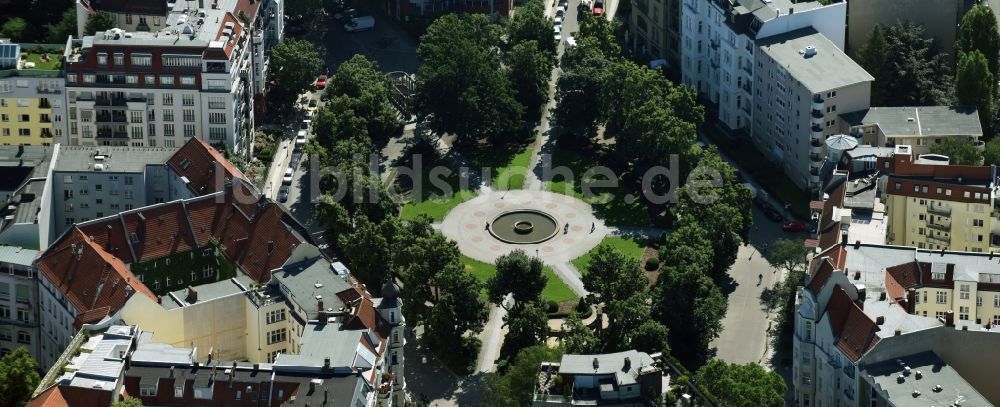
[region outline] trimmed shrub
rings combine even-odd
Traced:
[[[658,269],[659,269],[660,265],[658,258],[652,257],[651,257],[646,260],[645,265],[645,269],[648,271],[654,271]]]

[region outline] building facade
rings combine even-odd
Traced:
[[[895,154],[889,159],[883,160],[881,167],[888,176],[884,190],[888,224],[887,242],[934,250],[954,250],[976,252],[991,252],[1000,248],[1000,206],[996,190],[996,166],[963,166],[932,163],[922,160],[907,146],[897,146]]]
[[[757,149],[783,170],[800,189],[817,190],[821,187],[823,166],[828,160],[827,138],[836,134],[840,126],[839,112],[851,112],[869,108],[872,76],[850,59],[833,41],[809,27],[759,40],[753,63],[755,67],[752,85],[755,97],[752,101],[742,99],[746,94],[736,96],[737,102],[749,109],[752,119],[751,138]]]
[[[843,48],[847,3],[836,3],[825,6],[816,1],[795,3],[785,0],[772,1],[752,0],[733,2],[720,0],[712,1],[684,0],[681,8],[681,70],[683,83],[695,88],[710,106],[716,119],[730,129],[750,129],[756,95],[754,85],[758,40],[808,27],[823,35],[838,48]]]
[[[854,136],[864,143],[874,146],[886,146],[909,145],[915,155],[930,153],[930,146],[951,138],[975,144],[977,148],[984,149],[984,144],[980,139],[983,135],[977,109],[969,106],[920,106],[916,107],[873,107],[863,110],[841,114],[841,133]]]
[[[190,2],[176,2],[163,18],[164,25],[154,30],[133,32],[118,28],[67,41],[65,52],[69,122],[67,137],[59,141],[68,146],[97,146],[174,147],[182,145],[188,138],[198,137],[211,144],[248,156],[252,153],[256,109],[262,106],[269,63],[268,50],[281,39],[283,3],[273,1],[221,0],[200,8],[189,8]]]
[[[646,55],[652,60],[665,59],[673,69],[678,69],[681,63],[681,0],[632,0],[632,9],[629,23],[631,30],[635,35],[635,48],[638,53]]]
[[[58,52],[42,53],[29,52],[25,47],[32,45],[11,43],[4,39],[0,39],[0,145],[52,145],[54,141],[65,134],[67,127],[66,112],[63,92],[65,83],[62,73],[58,69]],[[39,58],[39,64],[21,58],[23,56]],[[50,61],[42,62],[45,58]]]
[[[0,246],[0,353],[5,355],[21,347],[26,348],[37,361],[40,351],[40,343],[38,333],[39,320],[38,315],[37,285],[32,264],[39,251],[11,246]]]

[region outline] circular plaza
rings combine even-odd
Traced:
[[[454,207],[445,217],[440,225],[442,233],[457,243],[462,253],[479,261],[493,263],[497,257],[518,249],[537,256],[547,263],[567,262],[584,254],[599,244],[607,233],[607,229],[602,221],[596,218],[590,205],[580,199],[547,191],[531,190],[512,190],[508,191],[484,191],[475,197]]]

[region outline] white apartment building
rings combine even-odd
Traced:
[[[718,120],[731,129],[750,129],[755,96],[753,88],[754,62],[759,40],[803,28],[812,27],[842,49],[844,45],[847,2],[841,2],[823,6],[819,1],[797,2],[786,0],[684,0],[681,8],[681,67],[683,83],[693,87],[713,106]]]
[[[20,247],[0,245],[0,355],[5,355],[21,347],[25,347],[36,360],[40,351],[37,329],[39,322],[37,312],[37,297],[35,275],[32,264],[39,251]]]
[[[69,146],[177,147],[193,136],[249,157],[252,153],[255,115],[258,103],[262,103],[267,78],[269,49],[280,40],[283,27],[283,5],[276,1],[232,0],[214,0],[211,4],[180,1],[169,3],[161,25],[155,24],[146,31],[133,31],[117,28],[67,41],[64,57],[67,83],[68,130],[65,138],[56,141]]]
[[[852,112],[869,109],[870,101],[870,88],[874,78],[844,53],[836,44],[814,29],[808,27],[758,40],[753,62],[755,67],[753,78],[754,98],[751,105],[741,104],[752,109],[751,139],[757,148],[789,177],[800,189],[819,190],[822,181],[824,164],[828,161],[827,138],[838,133],[842,120],[839,112]],[[737,102],[741,102],[740,98],[746,94],[737,96]]]

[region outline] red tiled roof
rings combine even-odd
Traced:
[[[111,314],[111,308],[107,306],[86,311],[77,315],[73,322],[73,326],[77,329],[79,329],[86,324],[92,324],[100,322],[105,317]]]
[[[131,251],[129,247],[127,235],[122,223],[118,217],[111,217],[104,220],[77,226],[78,228],[96,244],[109,253],[126,263],[130,263],[134,261]]]
[[[112,399],[112,395],[111,391],[92,389],[92,388],[68,386],[53,386],[43,392],[33,399],[28,402],[24,407],[76,407],[107,406],[111,404]]]
[[[135,235],[137,240],[133,241],[131,245],[137,261],[142,262],[163,257],[180,252],[190,251],[197,246],[186,215],[184,206],[172,203],[149,207],[133,212],[123,214],[122,218],[129,236]]]
[[[915,261],[894,266],[887,268],[885,276],[887,293],[891,299],[897,300],[905,297],[907,289],[917,286],[919,279],[919,264]]]
[[[41,256],[37,264],[39,271],[73,303],[74,307],[82,313],[107,307],[106,314],[116,312],[135,293],[141,293],[156,301],[156,296],[129,271],[121,260],[107,252],[78,228],[73,228]],[[95,315],[89,314],[86,319],[93,319]]]
[[[853,302],[843,288],[837,287],[834,291],[827,305],[827,313],[833,335],[835,339],[835,344],[851,361],[856,361],[880,340],[877,334],[879,328],[877,324],[868,317],[858,305]]]
[[[816,261],[819,262],[818,268],[814,268],[814,272],[807,285],[807,288],[814,293],[818,293],[822,288],[833,273],[835,266],[829,258],[823,257],[825,258],[817,258]]]
[[[344,329],[369,329],[375,331],[383,339],[388,337],[389,331],[389,325],[376,310],[372,301],[360,288],[353,288],[337,293],[337,296],[346,303],[351,304],[358,304],[354,307],[352,317],[343,324]]]
[[[186,178],[188,187],[195,195],[203,195],[213,193],[222,190],[225,180],[231,180],[239,178],[245,178],[242,173],[214,148],[198,138],[194,136],[167,160],[167,165],[179,175]]]

